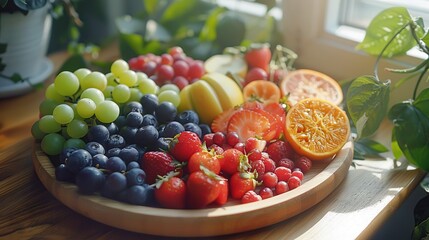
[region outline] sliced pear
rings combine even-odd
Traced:
[[[191,86],[193,85],[187,85],[181,90],[179,94],[180,98],[180,103],[178,107],[177,108],[178,112],[182,112],[186,110],[193,110],[193,108],[190,94]]]
[[[205,69],[207,73],[211,73],[215,72],[225,74],[225,75],[229,72],[234,73],[232,74],[237,74],[243,78],[244,78],[247,72],[247,65],[245,61],[241,55],[223,54],[217,54],[219,55],[214,55],[207,59],[204,64]]]
[[[242,92],[240,88],[234,80],[225,75],[220,73],[212,72],[213,73],[208,73],[204,75],[201,79],[205,81],[210,84],[210,85],[215,91],[221,104],[223,110],[227,110],[243,103],[244,99]]]
[[[189,91],[190,96],[192,103],[194,109],[198,114],[202,123],[210,124],[216,116],[223,112],[223,110],[220,102],[214,89],[205,81],[199,80],[190,85],[191,87]]]

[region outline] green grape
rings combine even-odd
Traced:
[[[54,109],[58,104],[55,100],[49,99],[45,99],[40,103],[39,107],[39,110],[40,116],[51,115],[52,115]]]
[[[122,59],[117,59],[119,60],[114,61],[111,66],[111,72],[114,76],[118,77],[121,76],[122,73],[128,70],[129,70],[129,66],[127,62],[126,61]]]
[[[80,84],[82,80],[82,79],[87,76],[87,75],[91,73],[91,70],[90,70],[86,68],[79,68],[81,69],[77,69],[75,72],[74,70],[74,74],[78,77]]]
[[[107,80],[106,76],[102,73],[101,72],[93,71],[84,77],[81,82],[81,88],[84,90],[90,88],[94,88],[98,89],[102,91],[106,88],[107,84]]]
[[[77,111],[77,103],[70,103],[69,106],[73,109],[74,113],[74,119],[84,120],[84,118],[79,115]]]
[[[120,85],[115,86],[112,92],[112,97],[115,102],[120,103],[124,103],[128,101],[130,97],[130,91],[129,87],[123,84],[118,84]]]
[[[94,101],[95,104],[97,105],[105,100],[105,98],[103,93],[101,90],[94,88],[87,88],[89,89],[85,89],[80,96],[81,100],[83,98],[88,98]]]
[[[68,135],[67,130],[67,126],[63,127],[61,129],[61,134],[66,140],[72,138]]]
[[[71,148],[84,149],[86,145],[84,141],[81,139],[74,138],[70,138],[65,141],[63,148]]]
[[[61,124],[56,121],[53,116],[54,115],[46,115],[39,119],[39,127],[42,132],[47,133],[52,133],[59,132],[61,129]]]
[[[110,123],[116,120],[119,115],[120,111],[119,107],[116,103],[112,101],[107,100],[97,105],[95,112],[95,115],[98,120],[103,123]]]
[[[64,137],[57,133],[49,133],[42,139],[41,143],[41,147],[42,151],[48,155],[56,155],[60,154],[63,148],[65,141]]]
[[[69,105],[65,104],[60,104],[53,110],[53,114],[52,114],[55,120],[56,121],[61,124],[67,124],[71,122],[74,118],[74,110]]]
[[[140,100],[143,95],[138,88],[130,88],[130,97],[128,101],[128,102],[135,101],[140,102]]]
[[[168,101],[169,102],[170,102],[175,106],[177,107],[180,103],[180,97],[178,93],[173,90],[166,90],[164,91],[163,91],[158,95],[158,99],[159,103]]]
[[[78,90],[80,86],[79,80],[77,76],[73,73],[68,71],[63,71],[57,75],[54,81],[55,90],[61,95],[64,96],[73,96]]]
[[[137,85],[137,76],[135,72],[131,70],[127,70],[120,75],[119,79],[121,84],[124,84],[130,87]]]
[[[148,78],[146,78],[139,81],[139,85],[138,87],[139,89],[144,95],[149,94],[157,94],[159,90],[159,88],[157,84],[152,80]]]
[[[174,84],[170,83],[167,83],[160,87],[159,92],[158,94],[166,90],[172,90],[179,94],[180,90],[178,86]]]
[[[72,138],[81,138],[83,137],[87,134],[88,130],[88,126],[86,122],[82,120],[77,119],[73,119],[67,126],[67,134]]]
[[[107,82],[107,86],[114,86],[118,85],[118,83],[115,76],[111,73],[107,73],[106,76]]]
[[[38,120],[34,122],[31,128],[31,133],[34,139],[38,141],[42,140],[45,135],[46,137],[46,133],[44,133],[44,132],[40,130],[39,126],[39,122]]]
[[[56,101],[57,103],[61,103],[64,102],[65,97],[61,95],[57,92],[55,88],[55,84],[53,83],[51,83],[47,88],[45,92],[45,97],[46,99],[50,99]]]
[[[78,115],[82,117],[83,118],[89,118],[93,116],[95,112],[96,106],[95,102],[92,100],[88,98],[81,98],[77,103],[76,108]]]
[[[147,76],[148,75],[142,72],[136,72],[137,78],[137,83],[139,84],[141,80],[146,79],[150,78]]]
[[[111,86],[109,84],[103,92],[105,98],[111,98],[112,96],[112,92],[114,88],[114,86]]]

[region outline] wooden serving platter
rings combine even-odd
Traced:
[[[303,184],[298,188],[277,196],[257,202],[245,204],[228,203],[227,206],[197,210],[176,210],[133,205],[116,201],[96,195],[87,196],[77,193],[77,187],[73,184],[56,181],[53,166],[49,159],[41,150],[39,144],[34,144],[33,157],[33,163],[36,173],[43,184],[51,194],[66,206],[83,215],[94,220],[111,226],[130,231],[161,236],[192,237],[214,236],[223,235],[247,231],[274,224],[292,217],[306,210],[320,202],[334,190],[343,180],[347,175],[353,156],[353,145],[350,140],[332,160],[327,161],[315,162],[310,172],[305,174]]]

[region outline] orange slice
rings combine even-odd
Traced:
[[[321,160],[333,157],[344,145],[349,140],[350,130],[349,119],[344,111],[336,105],[326,100],[314,98],[309,98],[300,101],[289,110],[286,117],[285,137],[297,153],[308,157],[313,160]]]
[[[280,99],[281,95],[281,93],[280,89],[275,83],[265,80],[258,80],[248,83],[243,89],[243,93],[244,101],[252,101],[256,99],[260,101],[265,104],[273,103],[278,103]]]
[[[300,69],[288,73],[281,81],[279,85],[280,87],[282,96],[288,96],[288,100],[291,105],[295,104],[299,101],[306,98],[317,98],[324,99],[330,101],[336,105],[338,105],[342,102],[343,98],[342,90],[340,86],[337,81],[326,75],[320,72],[312,70],[306,69]]]

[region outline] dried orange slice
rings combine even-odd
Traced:
[[[265,104],[274,103],[278,103],[280,99],[281,95],[281,92],[279,88],[275,83],[265,80],[255,80],[257,81],[252,81],[246,85],[243,89],[243,94],[244,100],[245,102],[249,101],[258,100]]]
[[[289,110],[286,117],[285,137],[297,153],[308,157],[313,160],[321,160],[333,157],[344,145],[349,140],[350,130],[349,119],[344,111],[336,105],[326,100],[315,98],[308,98],[300,101]]]
[[[288,96],[288,100],[291,105],[295,104],[299,101],[306,98],[319,98],[327,100],[337,105],[341,103],[343,99],[343,95],[342,90],[338,82],[333,79],[325,74],[314,70],[304,69],[300,69],[298,70],[292,71],[287,74],[284,79],[282,79],[279,85],[281,90],[282,96]]]

